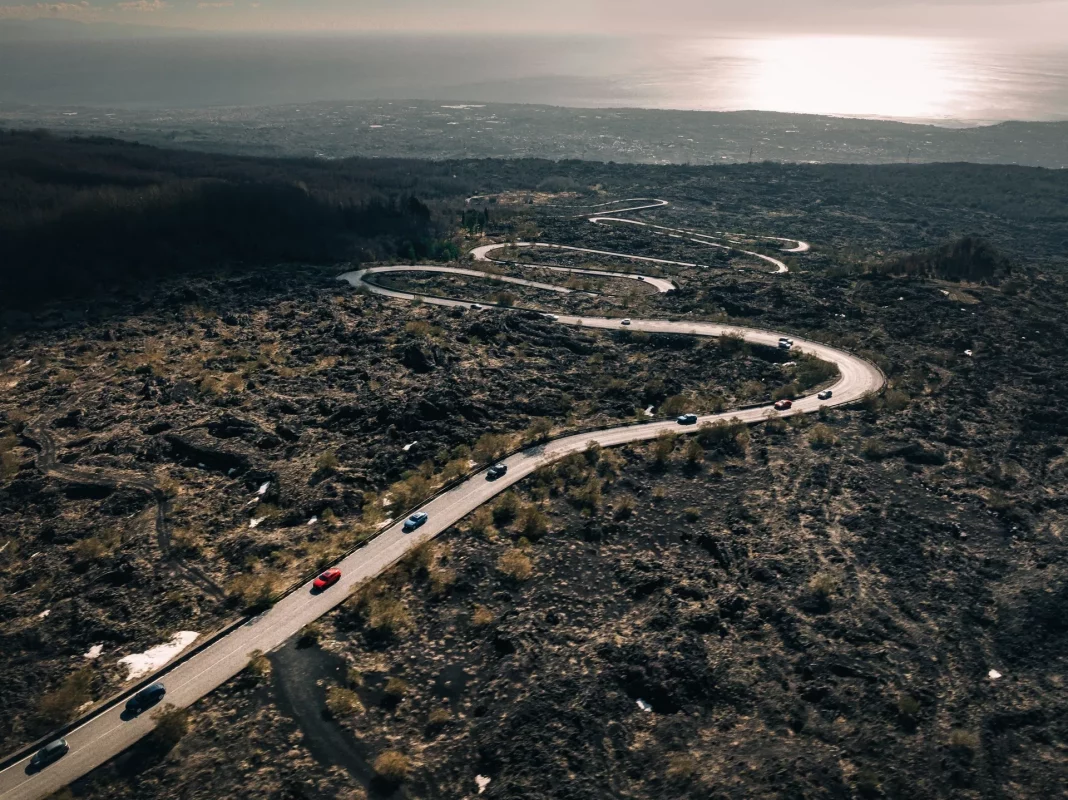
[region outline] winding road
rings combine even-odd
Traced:
[[[166,702],[187,707],[243,670],[254,651],[272,651],[311,622],[343,602],[354,588],[390,567],[416,546],[438,535],[499,493],[543,466],[585,449],[591,441],[606,447],[650,440],[667,431],[684,434],[697,432],[698,426],[679,426],[673,418],[639,424],[625,425],[563,437],[522,450],[504,460],[509,470],[500,480],[488,481],[484,469],[420,507],[430,518],[416,533],[404,534],[401,520],[384,529],[376,538],[338,563],[343,575],[337,585],[317,595],[309,583],[288,594],[270,609],[238,627],[195,655],[165,671]],[[0,772],[0,800],[36,800],[58,790],[119,753],[150,732],[154,724],[150,713],[126,722],[119,717],[123,706],[118,703],[85,721],[65,736],[72,749],[63,759],[35,774],[28,773],[28,757]],[[840,373],[829,402],[811,395],[798,399],[782,417],[815,412],[819,407],[850,404],[885,385],[880,369],[860,357],[815,341],[794,337],[794,350],[837,364]],[[752,343],[776,347],[781,333],[723,324],[633,319],[630,330],[703,336],[737,335]],[[378,287],[364,279],[378,273],[423,271],[485,277],[485,272],[436,266],[372,267],[339,276],[355,287],[390,298],[411,299],[416,295]],[[700,416],[699,423],[733,419],[753,424],[779,412],[763,406]],[[611,330],[620,329],[620,319],[559,315],[554,324]],[[645,206],[616,210],[598,218],[619,223],[618,213],[666,206],[666,201],[652,201]],[[427,304],[470,307],[471,301],[421,296]],[[477,260],[497,246],[490,245],[472,254]],[[486,314],[503,310],[487,304]],[[653,260],[612,253],[615,257]],[[657,284],[659,292],[670,289]]]

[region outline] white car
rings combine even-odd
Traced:
[[[621,324],[629,326],[631,324],[631,320],[629,318],[625,318],[621,320]]]
[[[821,400],[826,400],[831,399],[833,394],[832,390],[828,389],[818,393],[817,397]]]
[[[470,307],[471,309],[475,310],[479,310],[483,309],[483,305],[476,303],[472,303]]]
[[[558,321],[558,316],[554,314],[548,313],[547,313],[543,315],[544,318],[551,321]]]

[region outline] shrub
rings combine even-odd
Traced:
[[[875,461],[880,460],[886,457],[888,452],[885,442],[877,438],[869,438],[862,443],[861,451],[863,456],[868,459]]]
[[[504,526],[513,522],[517,517],[520,511],[521,505],[518,497],[513,491],[506,491],[493,507],[492,516],[494,524],[498,526]]]
[[[504,552],[499,558],[496,565],[498,571],[511,580],[519,582],[528,580],[531,576],[533,571],[533,565],[531,559],[520,549],[513,548]]]
[[[782,399],[791,399],[797,396],[802,391],[796,382],[792,382],[777,388],[772,392],[772,399],[776,401]]]
[[[496,460],[507,451],[510,443],[510,437],[502,434],[487,433],[482,435],[476,443],[472,451],[472,456],[475,461],[481,463],[487,463]]]
[[[728,421],[718,421],[714,423],[705,423],[700,426],[696,435],[698,441],[705,449],[716,449],[728,455],[744,456],[749,443],[749,433],[748,428],[741,420],[733,419]]]
[[[472,624],[478,627],[484,627],[491,624],[495,621],[495,617],[492,611],[486,607],[481,605],[476,605],[472,617]]]
[[[365,618],[368,625],[371,629],[380,634],[395,636],[410,629],[412,625],[411,616],[403,602],[398,599],[389,597],[376,597],[369,602],[365,610]]]
[[[249,655],[249,663],[247,668],[250,675],[260,681],[266,680],[270,676],[272,667],[270,661],[261,650],[253,650]]]
[[[456,574],[454,570],[437,567],[430,569],[428,575],[428,579],[432,593],[436,596],[441,596],[447,593],[456,580]]]
[[[831,363],[820,360],[812,356],[803,355],[795,372],[796,379],[802,390],[806,390],[837,377],[839,373],[837,366]]]
[[[491,532],[495,536],[492,525],[493,521],[492,517],[492,513],[488,507],[483,506],[475,510],[469,518],[469,530],[476,535],[483,535],[490,536]]]
[[[249,613],[257,613],[267,609],[275,602],[273,576],[266,575],[242,574],[232,579],[229,583],[229,597]]]
[[[810,446],[816,449],[826,449],[834,446],[838,444],[838,438],[830,428],[826,425],[821,423],[816,425],[809,434],[808,439]]]
[[[695,522],[701,517],[701,511],[698,507],[686,507],[683,511],[685,518],[690,522]]]
[[[677,436],[671,431],[662,431],[653,442],[651,449],[651,460],[654,466],[663,466],[670,457],[675,448]]]
[[[312,622],[307,624],[301,629],[300,634],[299,641],[301,645],[306,646],[320,643],[324,634],[322,626],[317,622]]]
[[[957,750],[970,752],[978,749],[980,742],[979,736],[973,732],[960,729],[956,729],[951,732],[949,740],[950,746]]]
[[[171,704],[167,704],[152,716],[156,726],[152,736],[160,746],[168,750],[174,747],[188,733],[190,720],[190,712],[186,709],[178,708]]]
[[[448,724],[452,718],[451,712],[445,708],[436,708],[429,713],[428,720],[428,726],[432,728],[441,728]]]
[[[691,398],[681,394],[667,398],[661,405],[660,411],[663,415],[670,416],[677,416],[690,410],[693,402]]]
[[[694,467],[704,460],[704,450],[700,442],[695,439],[691,439],[687,444],[685,451],[685,456],[687,464]]]
[[[813,595],[824,600],[834,593],[837,588],[837,581],[835,577],[828,573],[819,573],[810,579],[809,584],[809,588]]]
[[[36,715],[40,727],[44,729],[52,728],[68,722],[80,707],[91,700],[92,672],[91,668],[85,667],[66,677],[57,689],[42,696],[38,702]]]
[[[893,412],[902,410],[908,406],[911,398],[904,392],[897,390],[888,390],[884,396],[883,400],[883,404],[886,409]]]
[[[318,456],[315,465],[317,470],[336,470],[339,466],[339,462],[335,450],[329,449]]]
[[[918,717],[921,710],[921,703],[914,697],[907,694],[903,694],[898,698],[897,705],[897,709],[900,716],[909,721],[913,721]]]
[[[620,499],[616,505],[615,516],[616,520],[623,520],[632,516],[635,508],[635,502],[632,496],[626,495]]]
[[[552,423],[548,418],[542,417],[536,417],[531,422],[525,433],[525,440],[532,442],[541,442],[547,440],[552,430]]]
[[[377,756],[373,764],[374,773],[380,778],[391,783],[399,783],[406,779],[410,771],[410,763],[408,758],[397,750],[387,750]]]
[[[697,772],[698,766],[696,760],[688,754],[684,753],[676,753],[669,757],[668,764],[665,775],[668,781],[678,784],[689,782]]]
[[[391,677],[387,682],[384,689],[385,696],[396,702],[402,700],[408,693],[410,689],[409,685],[403,679],[396,677]]]
[[[353,716],[364,711],[364,707],[357,693],[353,690],[337,686],[331,686],[327,691],[326,706],[331,716],[336,719],[340,719]]]
[[[548,518],[537,506],[528,506],[523,511],[520,517],[519,529],[523,537],[532,541],[536,541],[544,537],[548,530]]]

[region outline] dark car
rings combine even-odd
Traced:
[[[47,744],[38,751],[30,760],[30,766],[34,769],[39,769],[51,764],[60,759],[69,752],[69,746],[65,739],[60,738]]]
[[[342,574],[341,570],[336,568],[332,568],[326,570],[315,578],[313,585],[314,589],[321,591],[335,584],[340,578]]]
[[[487,472],[487,480],[496,480],[506,474],[508,469],[507,465],[501,464],[497,464],[490,467]]]
[[[688,413],[677,417],[677,423],[681,425],[689,425],[696,424],[698,420],[698,416],[692,413]]]
[[[428,520],[428,515],[424,512],[416,512],[409,517],[404,523],[403,528],[404,532],[412,532],[424,524]]]
[[[132,715],[138,715],[160,702],[166,693],[166,689],[162,683],[156,682],[138,692],[126,702],[126,711]]]

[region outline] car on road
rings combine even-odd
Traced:
[[[313,582],[314,589],[321,591],[335,584],[340,578],[342,574],[340,569],[334,568],[326,570],[316,577]]]
[[[788,350],[791,349],[794,343],[792,339],[785,337],[780,337],[778,341],[778,346],[780,349],[784,349]]]
[[[645,281],[645,277],[640,275],[637,276],[637,280],[641,281]]]
[[[543,314],[543,318],[552,321],[558,321],[558,316],[554,314],[550,313],[545,313],[547,314]]]
[[[774,408],[780,411],[789,410],[793,406],[793,401],[789,399],[782,399],[774,403]]]
[[[504,464],[498,464],[491,466],[487,472],[487,480],[496,480],[506,474],[508,467]]]
[[[61,758],[68,753],[70,748],[65,739],[61,738],[49,743],[36,752],[30,761],[30,766],[34,769],[40,769],[53,763]]]
[[[818,393],[817,397],[821,400],[826,400],[830,399],[833,395],[832,390],[828,389]]]
[[[627,325],[627,326],[631,325],[631,319],[627,318],[625,318],[621,320],[621,324],[623,325]]]
[[[411,532],[422,526],[428,519],[428,514],[424,512],[416,512],[409,517],[404,523],[403,528],[404,532]]]
[[[471,303],[470,308],[474,310],[479,310],[483,309],[483,305],[476,303]]]
[[[680,425],[689,425],[696,424],[698,420],[698,415],[691,413],[687,413],[677,417],[677,423]]]
[[[138,692],[128,700],[125,707],[128,714],[135,715],[139,715],[149,708],[159,703],[166,693],[166,690],[163,683],[156,682]]]

